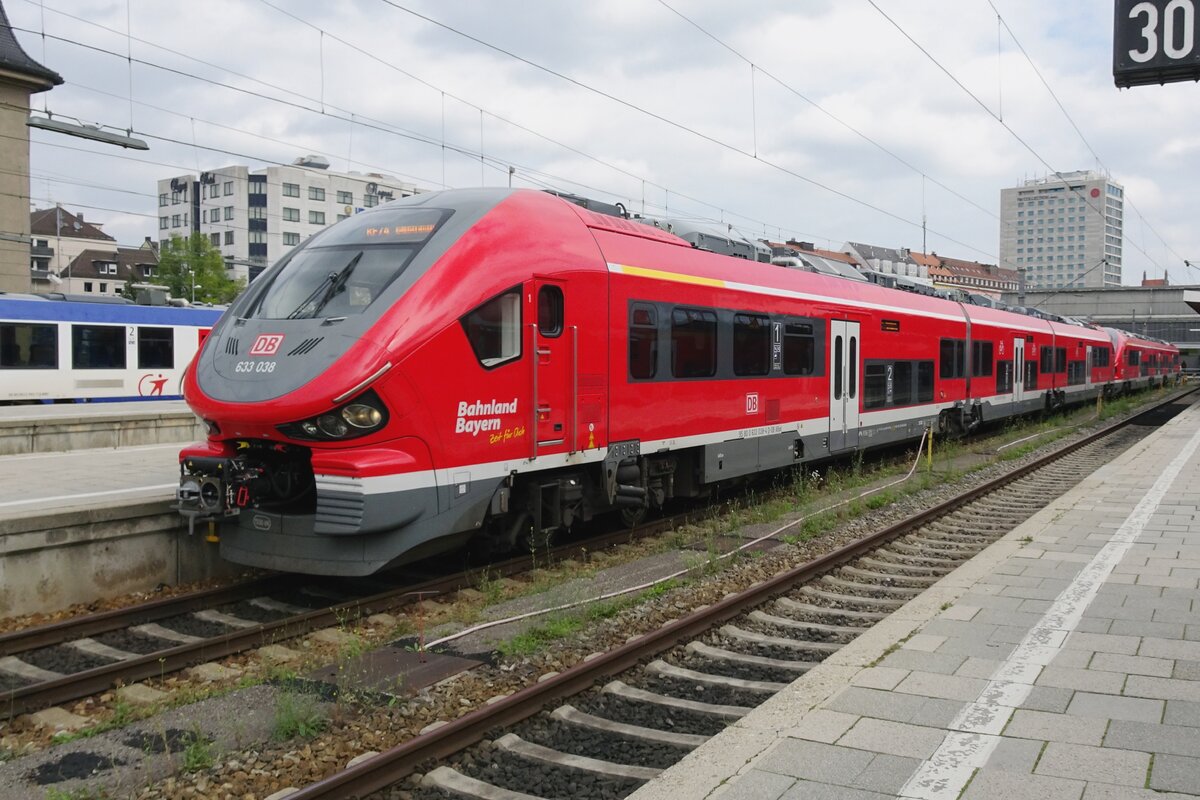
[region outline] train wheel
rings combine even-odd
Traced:
[[[618,509],[622,520],[628,527],[632,528],[641,524],[645,520],[648,508],[644,505],[639,507],[623,507]]]

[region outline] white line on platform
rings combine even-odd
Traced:
[[[0,502],[0,508],[4,508],[23,505],[33,505],[41,503],[51,503],[63,501],[71,501],[99,497],[127,494],[138,492],[154,491],[177,488],[177,483],[135,487],[69,495],[64,495]]]
[[[1200,431],[1196,432],[1167,467],[1108,542],[1084,567],[1012,653],[996,670],[978,698],[961,711],[951,724],[943,741],[934,754],[919,767],[900,791],[899,796],[908,800],[956,800],[977,769],[984,767],[1001,739],[1000,734],[1013,712],[1029,695],[1042,669],[1056,656],[1113,569],[1139,537],[1183,468],[1200,445]]]

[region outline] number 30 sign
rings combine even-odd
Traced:
[[[1200,16],[1196,7],[1198,0],[1115,0],[1113,71],[1115,85],[1123,88],[1132,86],[1200,79]]]

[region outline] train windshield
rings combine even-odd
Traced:
[[[246,316],[251,318],[288,319],[347,316],[361,313],[375,301],[401,273],[452,212],[435,209],[389,209],[349,220],[329,229],[295,252],[262,290]]]

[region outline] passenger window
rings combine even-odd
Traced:
[[[563,332],[564,312],[563,293],[559,287],[551,285],[544,285],[538,291],[538,330],[541,335],[548,338],[553,338],[558,336]]]
[[[993,343],[988,341],[977,341],[972,343],[972,368],[971,372],[973,377],[985,377],[993,375]]]
[[[741,376],[755,376],[768,374],[770,366],[770,322],[767,316],[744,314],[736,314],[734,318],[733,335],[733,369],[735,374]]]
[[[1012,367],[1012,360],[1004,359],[996,363],[997,386],[996,390],[998,394],[1008,393],[1012,391],[1012,380],[1013,376]]]
[[[932,402],[934,395],[934,362],[930,361],[922,361],[917,363],[917,403],[923,403]]]
[[[849,340],[848,367],[848,395],[852,399],[857,398],[858,357],[857,359],[857,337],[851,336]]]
[[[940,362],[939,376],[944,379],[960,378],[965,377],[965,340],[941,339],[939,352]]]
[[[658,334],[656,309],[651,306],[635,305],[631,310],[629,332],[629,364],[630,376],[634,379],[643,380],[652,379],[656,376],[658,356]]]
[[[834,344],[834,364],[833,368],[834,388],[834,398],[838,400],[842,399],[842,393],[843,371],[842,365],[843,361],[843,340],[841,336],[836,336]]]
[[[863,405],[864,409],[883,408],[887,403],[887,371],[890,365],[883,363],[869,363],[865,366],[864,375],[864,384]]]
[[[1037,388],[1038,366],[1038,362],[1030,360],[1025,362],[1025,373],[1024,388],[1027,390],[1034,390]]]
[[[125,326],[106,326],[72,325],[72,366],[76,369],[126,369]]]
[[[672,314],[671,344],[672,348],[672,373],[675,378],[700,378],[715,376],[717,360],[717,318],[715,313],[709,310],[676,308]]]
[[[784,327],[783,346],[783,372],[788,375],[814,375],[815,349],[815,342],[812,325],[800,323],[786,323]]]
[[[138,369],[170,369],[174,368],[173,346],[174,330],[170,328],[148,327],[138,327]]]
[[[894,364],[892,403],[897,406],[908,405],[912,403],[912,362],[906,361],[899,361]]]
[[[57,325],[7,324],[0,324],[0,368],[9,369],[58,369],[58,359]]]
[[[515,287],[491,299],[462,318],[461,323],[476,357],[482,366],[489,369],[520,357],[521,353],[521,291],[519,287]]]

